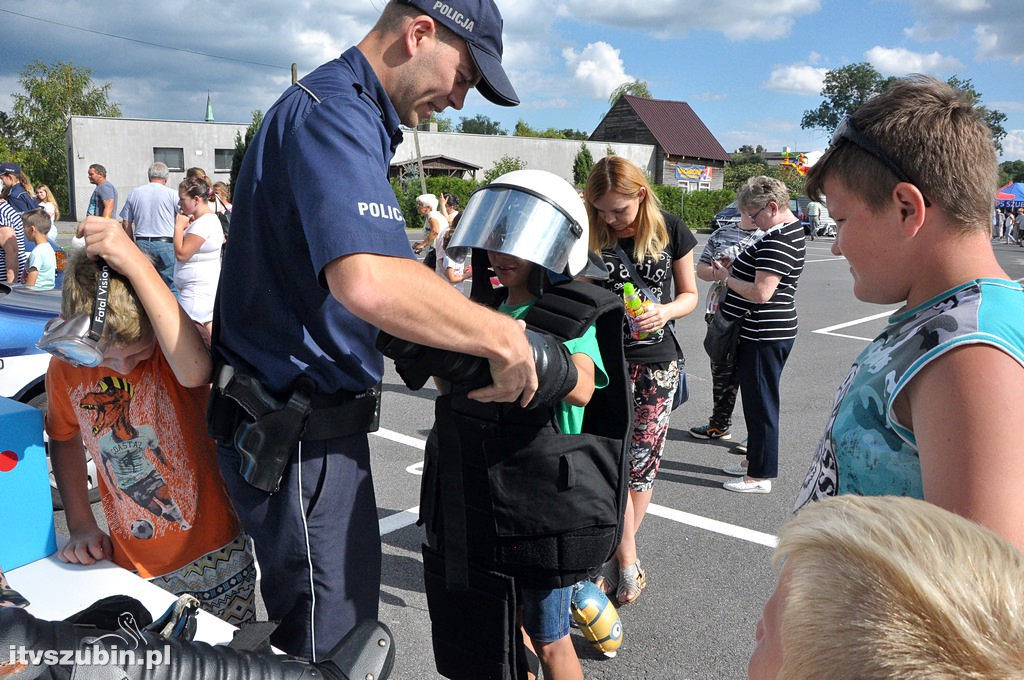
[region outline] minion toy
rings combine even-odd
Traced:
[[[570,607],[573,618],[586,639],[599,651],[609,658],[614,658],[622,642],[623,636],[622,625],[616,609],[603,591],[590,581],[581,581],[574,586]]]

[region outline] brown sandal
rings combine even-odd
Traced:
[[[616,593],[616,599],[620,606],[635,602],[646,586],[646,575],[640,564],[638,560],[628,567],[619,571],[619,584]],[[626,599],[631,593],[636,593]]]

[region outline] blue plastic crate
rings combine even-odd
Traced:
[[[0,524],[0,535],[4,536],[0,544],[0,569],[8,571],[53,554],[56,550],[56,544],[48,469],[43,436],[43,413],[37,409],[6,398],[0,398]]]

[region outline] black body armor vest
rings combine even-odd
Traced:
[[[617,296],[593,284],[573,281],[548,287],[524,319],[528,327],[565,341],[579,337],[594,324],[609,384],[596,392],[586,407],[581,435],[559,433],[552,408],[523,409],[516,404],[486,404],[470,400],[462,390],[437,398],[435,426],[427,442],[421,498],[421,520],[426,528],[428,548],[443,554],[447,588],[467,588],[470,565],[514,577],[518,585],[534,588],[564,587],[589,576],[616,551],[621,535],[628,479],[626,464],[632,424],[632,397],[622,347],[623,303]]]

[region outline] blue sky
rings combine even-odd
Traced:
[[[918,72],[972,80],[985,104],[1006,114],[1003,160],[1024,159],[1024,2],[1018,0],[631,0],[497,0],[505,19],[505,65],[524,103],[512,110],[493,106],[473,92],[462,111],[445,112],[457,123],[461,116],[487,115],[511,130],[520,117],[534,128],[574,128],[591,132],[608,108],[608,94],[620,83],[633,79],[646,80],[654,98],[687,101],[729,152],[744,144],[811,151],[825,146],[824,132],[799,129],[802,113],[819,105],[821,82],[826,70],[865,60],[886,76]],[[217,121],[248,122],[252,109],[266,110],[289,82],[289,64],[296,62],[300,76],[360,40],[379,13],[383,0],[335,0],[331,2],[280,3],[275,0],[145,3],[110,0],[100,4],[53,0],[18,3],[0,0],[0,42],[6,55],[0,67],[0,109],[10,110],[9,92],[20,90],[16,73],[35,58],[49,63],[64,59],[92,69],[95,81],[112,83],[111,94],[126,117],[201,120],[210,91]]]

